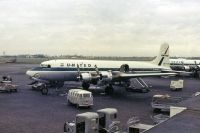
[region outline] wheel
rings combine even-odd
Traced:
[[[44,87],[41,89],[42,96],[43,95],[47,95],[48,93],[48,88]]]
[[[112,95],[114,91],[113,87],[111,86],[113,85],[110,85],[105,88],[105,93],[109,95]]]
[[[83,81],[82,86],[84,90],[88,90],[90,86],[90,84],[86,82],[84,82]]]

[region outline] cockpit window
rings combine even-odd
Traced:
[[[44,68],[51,68],[51,65],[49,64],[41,64],[41,67]]]

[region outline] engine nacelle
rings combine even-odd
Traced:
[[[190,66],[183,66],[184,70],[186,71],[190,71],[191,70]]]
[[[99,81],[100,76],[96,74],[92,73],[82,73],[79,78],[80,78],[81,81],[90,82],[93,84],[97,84],[98,79]]]
[[[105,81],[111,81],[112,79],[112,72],[110,71],[102,71],[104,72],[100,72],[100,80]]]
[[[92,76],[91,73],[81,73],[80,78],[80,80],[89,82],[90,81],[92,80]]]

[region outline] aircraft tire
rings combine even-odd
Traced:
[[[47,95],[48,93],[48,88],[46,87],[42,87],[41,91],[42,95]]]
[[[110,85],[105,88],[105,93],[108,95],[112,95],[114,91],[113,87]]]
[[[90,86],[90,84],[86,82],[84,82],[83,81],[82,86],[84,90],[88,90]]]

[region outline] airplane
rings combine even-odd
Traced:
[[[200,76],[199,74],[200,70],[200,60],[192,60],[181,58],[177,59],[170,59],[170,65],[171,69],[177,71],[181,71],[192,72],[194,77],[199,78]]]
[[[41,63],[39,67],[34,68],[27,70],[26,74],[35,81],[33,83],[39,82],[44,84],[41,90],[42,94],[46,95],[48,93],[48,89],[47,85],[53,85],[62,87],[65,81],[81,81],[83,89],[87,90],[90,86],[90,84],[99,85],[106,85],[105,90],[106,94],[112,94],[114,90],[113,91],[113,86],[116,82],[126,87],[130,85],[130,79],[136,78],[140,84],[144,84],[141,78],[144,77],[167,76],[174,76],[178,74],[172,71],[170,67],[169,56],[169,44],[165,43],[161,45],[159,55],[152,61],[121,61],[99,60],[83,60],[63,59],[59,59],[46,61]]]

